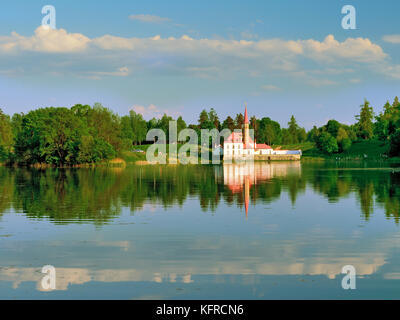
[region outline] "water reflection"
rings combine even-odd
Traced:
[[[274,163],[254,162],[235,164],[223,164],[223,177],[224,183],[230,190],[234,194],[244,194],[246,217],[248,216],[248,212],[250,197],[250,189],[254,186],[254,193],[253,202],[255,202],[257,198],[257,184],[264,184],[270,181],[274,178],[284,178],[290,175],[293,179],[296,175],[298,179],[301,175],[301,163],[296,161],[297,162],[292,162],[284,163],[280,162]]]
[[[325,164],[275,163],[257,163],[251,164],[232,164],[220,166],[142,166],[120,169],[29,170],[0,168],[0,283],[0,298],[21,297],[44,297],[48,294],[63,298],[239,298],[306,298],[341,297],[341,268],[348,264],[355,265],[361,284],[354,297],[392,297],[400,272],[400,237],[398,233],[400,190],[400,173],[393,167],[330,166]],[[40,285],[42,265],[53,264],[57,269],[57,289],[55,293],[44,292]]]
[[[386,216],[398,223],[400,211],[400,172],[390,168],[327,168],[323,165],[302,165],[298,162],[284,163],[265,163],[257,162],[252,164],[228,164],[220,166],[146,166],[121,169],[60,169],[36,170],[0,168],[0,214],[11,209],[24,213],[30,218],[47,218],[56,223],[89,222],[99,225],[106,223],[119,216],[123,207],[127,207],[133,212],[143,209],[144,204],[161,204],[166,209],[175,205],[182,206],[188,199],[196,198],[204,211],[215,212],[221,202],[242,207],[248,215],[249,204],[268,203],[279,200],[283,192],[288,193],[292,207],[296,204],[296,198],[310,187],[316,193],[323,195],[330,203],[334,203],[353,194],[357,198],[364,220],[371,218],[375,204],[384,208]]]

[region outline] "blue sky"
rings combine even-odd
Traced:
[[[378,113],[385,102],[400,94],[400,30],[398,17],[400,6],[399,1],[316,1],[312,0],[296,1],[279,0],[259,1],[93,1],[27,1],[17,0],[3,4],[0,14],[0,107],[9,114],[46,106],[71,106],[76,103],[100,102],[122,115],[133,109],[143,113],[147,119],[165,112],[174,116],[182,115],[187,122],[194,123],[202,109],[214,107],[221,118],[241,112],[246,100],[251,115],[271,117],[285,126],[292,113],[298,120],[299,124],[309,129],[313,124],[320,125],[333,118],[345,123],[352,123],[364,98],[369,99]],[[57,30],[45,30],[41,28],[42,6],[51,4],[56,8]],[[343,30],[341,9],[346,3],[356,7],[357,30]]]

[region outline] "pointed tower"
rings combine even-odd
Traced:
[[[244,142],[245,148],[247,148],[249,144],[249,123],[247,109],[247,102],[245,105],[244,123]]]

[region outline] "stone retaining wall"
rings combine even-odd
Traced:
[[[246,161],[296,161],[300,161],[301,159],[301,155],[299,154],[292,154],[278,155],[274,155],[270,154],[272,155],[254,155],[254,159],[252,156],[246,156],[230,158],[225,157],[224,160],[227,161],[239,162]]]
[[[255,161],[278,161],[297,161],[301,160],[301,155],[299,154],[286,154],[284,155],[255,155],[254,158]]]

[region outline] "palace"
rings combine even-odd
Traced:
[[[235,160],[245,160],[249,159],[266,160],[300,160],[301,154],[301,150],[283,150],[277,149],[275,150],[270,146],[266,144],[258,144],[255,139],[253,140],[250,136],[249,122],[247,109],[247,105],[245,108],[244,119],[243,132],[234,132],[224,141],[223,152],[224,160],[234,159]]]

